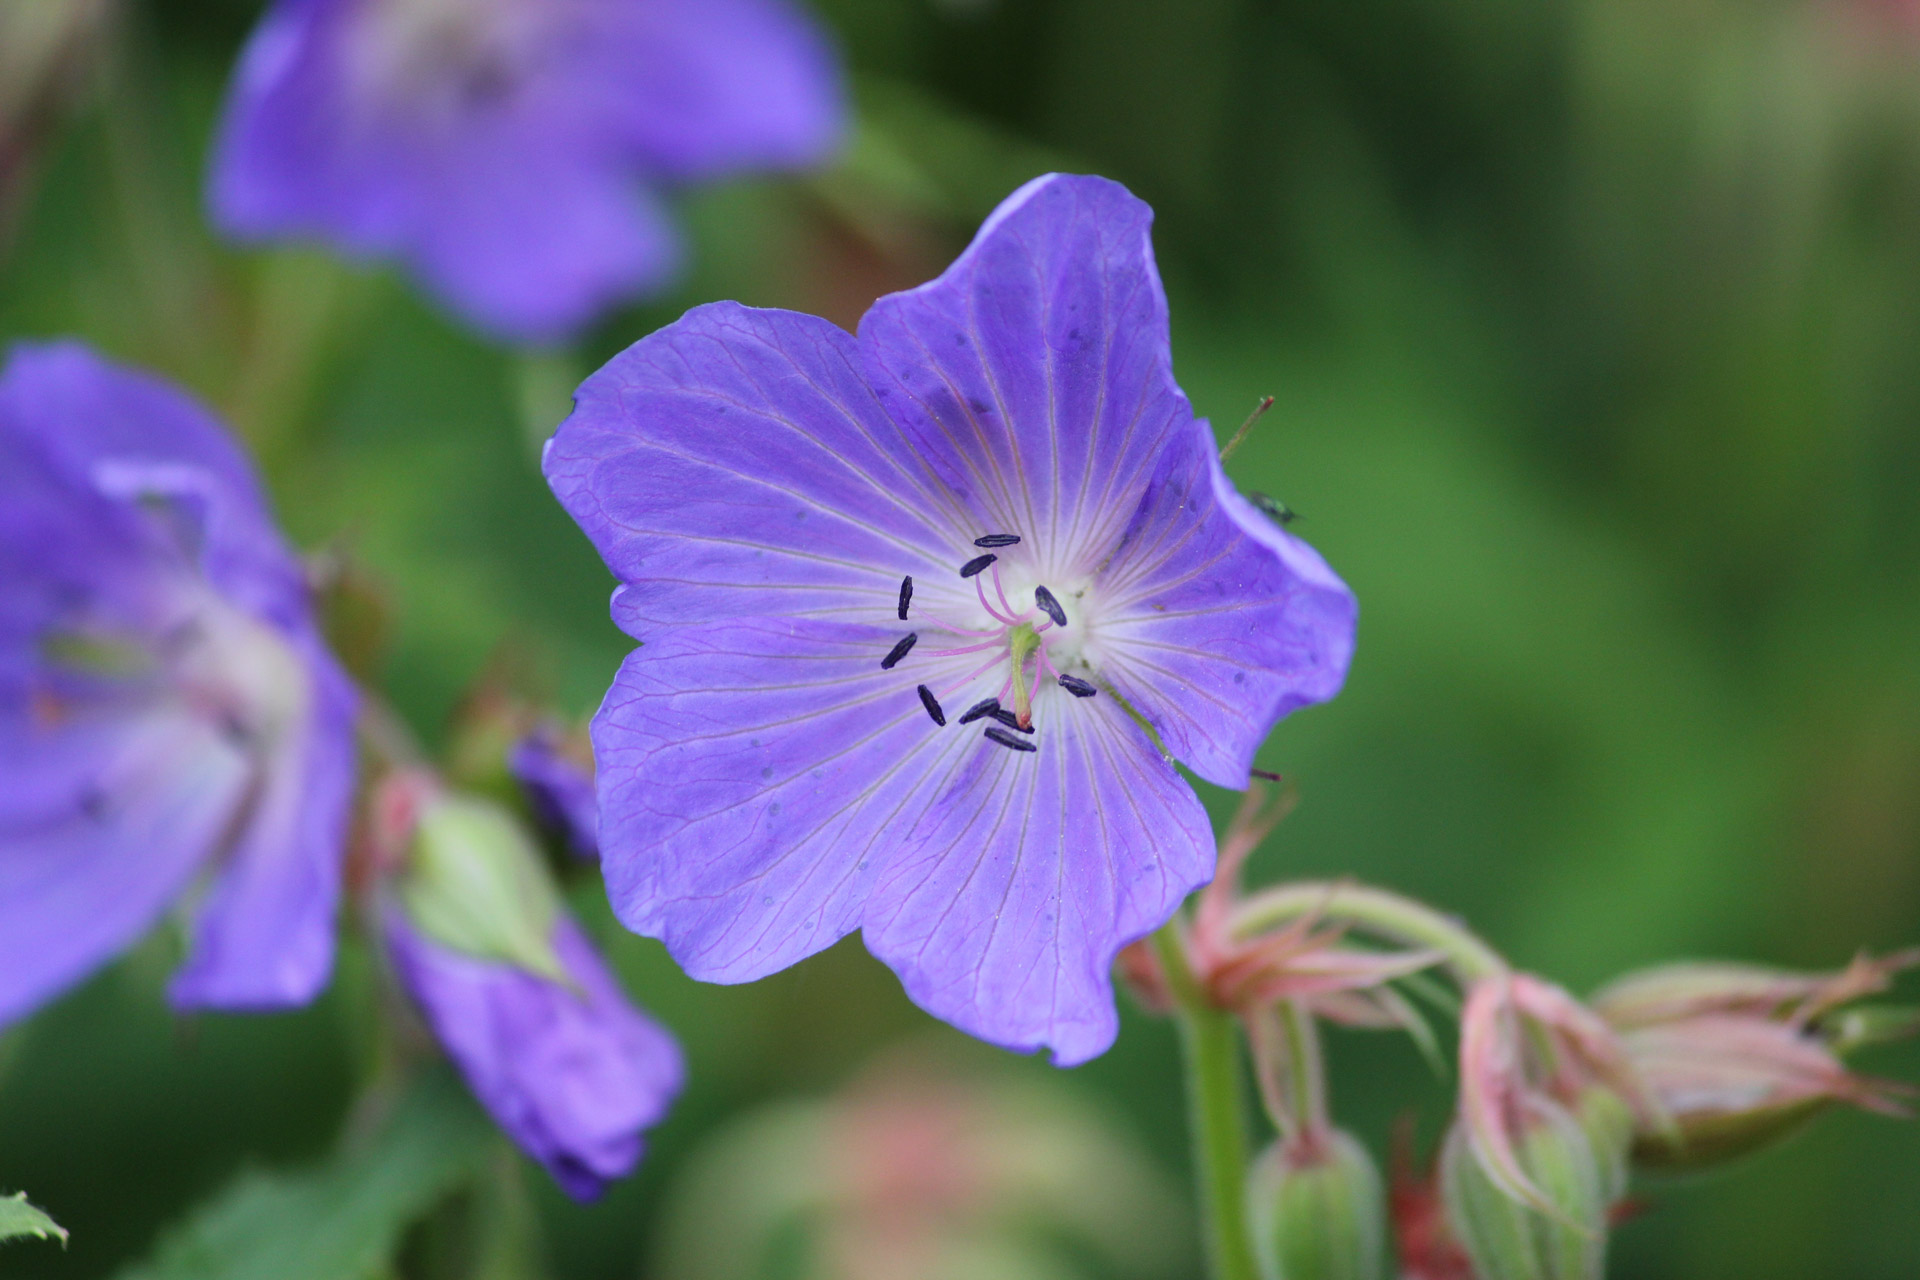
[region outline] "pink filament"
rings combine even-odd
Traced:
[[[998,648],[1003,646],[1005,642],[997,637],[986,641],[962,647],[926,651],[928,656],[952,656],[975,652],[990,648]]]
[[[979,667],[940,692],[939,697],[945,699],[960,690],[1001,661],[1000,655],[996,655]]]

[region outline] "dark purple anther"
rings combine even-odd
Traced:
[[[1021,752],[1037,752],[1037,746],[1033,743],[1009,733],[1004,729],[997,726],[989,726],[985,731],[986,738],[1010,749]]]
[[[897,642],[882,661],[881,666],[883,670],[890,670],[907,655],[917,641],[917,633],[909,633]]]
[[[1084,679],[1071,675],[1062,675],[1058,677],[1058,684],[1077,698],[1087,698],[1095,696],[1098,691],[1096,687]]]
[[[1020,535],[1006,534],[990,534],[974,539],[974,545],[979,548],[986,549],[997,549],[1018,544],[1021,540]]]
[[[946,718],[944,711],[939,702],[927,685],[917,685],[917,692],[924,707],[929,715],[938,726],[945,726]]]
[[[910,575],[904,577],[900,587],[898,601],[898,619],[904,621],[908,619],[909,606],[912,598],[913,590],[913,580]]]
[[[967,724],[984,717],[992,715],[1001,709],[997,698],[988,698],[980,701],[975,704],[959,717],[959,724]]]
[[[1001,725],[1031,736],[1035,731],[1029,726],[1022,726],[1014,712],[997,707],[989,715]]]
[[[1068,624],[1064,609],[1050,590],[1044,586],[1036,586],[1034,594],[1036,604],[1058,627],[1065,628]]]
[[[972,578],[983,571],[997,560],[997,556],[989,553],[972,559],[962,566],[959,572],[962,578]]]

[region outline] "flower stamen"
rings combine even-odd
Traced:
[[[908,612],[913,593],[913,578],[909,575],[904,576],[899,590],[898,603],[898,619],[904,621],[908,619]]]
[[[917,692],[924,707],[937,726],[945,727],[946,722],[946,716],[938,700],[926,684],[917,685]]]
[[[1020,535],[1006,534],[1002,533],[985,535],[975,539],[973,545],[983,549],[997,549],[1018,544],[1022,541]]]
[[[998,556],[988,553],[974,558],[968,561],[960,568],[959,573],[962,578],[970,578],[978,575],[997,561]]]
[[[987,698],[976,703],[959,717],[959,724],[966,724],[978,719],[991,715],[1000,709],[1000,705],[997,699]]]
[[[985,738],[1017,752],[1037,752],[1037,746],[1033,743],[1014,736],[998,726],[989,726],[985,731]]]
[[[1034,595],[1036,604],[1058,627],[1065,628],[1068,624],[1067,617],[1059,601],[1048,588],[1043,586],[1035,586]]]
[[[910,632],[893,646],[881,663],[882,670],[890,670],[907,655],[917,642],[918,638],[917,633]]]

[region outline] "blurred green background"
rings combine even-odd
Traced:
[[[0,59],[0,339],[71,333],[193,385],[252,438],[294,536],[341,550],[390,602],[380,681],[422,734],[439,742],[475,679],[508,665],[574,715],[590,711],[627,645],[605,618],[610,579],[538,479],[536,442],[562,413],[570,378],[696,302],[718,297],[818,311],[850,326],[875,295],[937,274],[999,197],[1050,167],[1111,175],[1154,204],[1182,386],[1225,433],[1267,392],[1278,404],[1231,466],[1239,485],[1279,496],[1363,602],[1359,649],[1345,694],[1280,726],[1261,762],[1298,780],[1304,803],[1253,865],[1253,878],[1352,873],[1458,910],[1517,961],[1585,991],[1616,972],[1671,956],[1716,955],[1820,968],[1920,938],[1920,3],[1873,0],[822,0],[851,65],[859,126],[843,163],[814,179],[740,183],[684,198],[697,264],[675,294],[609,320],[578,352],[521,357],[480,346],[389,274],[346,271],[315,253],[237,254],[210,239],[197,202],[209,132],[232,59],[259,6],[238,0],[131,3],[50,81]],[[73,1231],[72,1247],[12,1246],[0,1275],[104,1277],[145,1252],[165,1224],[246,1168],[289,1166],[325,1151],[349,1101],[368,961],[351,950],[332,996],[292,1017],[172,1019],[158,994],[177,947],[165,936],[0,1042],[0,1188],[25,1188]],[[1130,1258],[1143,1275],[1193,1275],[1198,1263],[1177,1193],[1186,1165],[1172,1033],[1131,1011],[1116,1049],[1075,1073],[973,1048],[915,1011],[856,940],[752,988],[701,988],[614,925],[591,877],[572,890],[638,998],[684,1037],[692,1083],[638,1176],[592,1207],[571,1206],[532,1169],[553,1275],[581,1280],[676,1272],[699,1196],[751,1107],[801,1107],[851,1085],[902,1040],[964,1078],[1038,1091],[1167,1178],[1165,1246]],[[1644,1186],[1640,1216],[1617,1234],[1613,1275],[1651,1280],[1909,1280],[1920,1272],[1920,1129],[1849,1113],[1714,1179]],[[1448,1095],[1404,1040],[1353,1036],[1336,1043],[1335,1108],[1372,1139],[1413,1110],[1432,1133]],[[1061,1248],[1053,1274],[1108,1274],[1097,1253]],[[1920,1077],[1912,1049],[1882,1052],[1866,1070]]]

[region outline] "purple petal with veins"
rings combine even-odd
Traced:
[[[939,280],[879,301],[853,337],[814,317],[716,303],[639,342],[588,380],[543,460],[549,482],[620,580],[613,618],[643,645],[627,659],[594,724],[605,874],[616,911],[632,929],[658,937],[695,977],[740,982],[782,968],[858,928],[923,1008],[983,1038],[1073,1064],[1101,1053],[1116,1032],[1109,969],[1118,948],[1156,928],[1212,870],[1211,841],[1199,803],[1155,745],[1213,782],[1244,786],[1255,749],[1282,715],[1338,691],[1352,648],[1354,598],[1315,553],[1239,498],[1171,373],[1167,311],[1149,243],[1150,211],[1115,183],[1053,174],[1015,192]],[[962,711],[991,698],[1001,712],[963,724]],[[940,725],[918,695],[921,685],[950,713]],[[897,616],[906,576],[914,583],[905,621]]]
[[[176,899],[193,898],[189,954],[171,992],[176,1005],[233,1008],[285,1007],[311,1000],[329,976],[353,765],[353,690],[318,638],[302,569],[280,538],[245,459],[207,412],[161,382],[106,363],[75,343],[16,346],[0,379],[0,646],[0,1024],[30,1011],[131,945]]]

